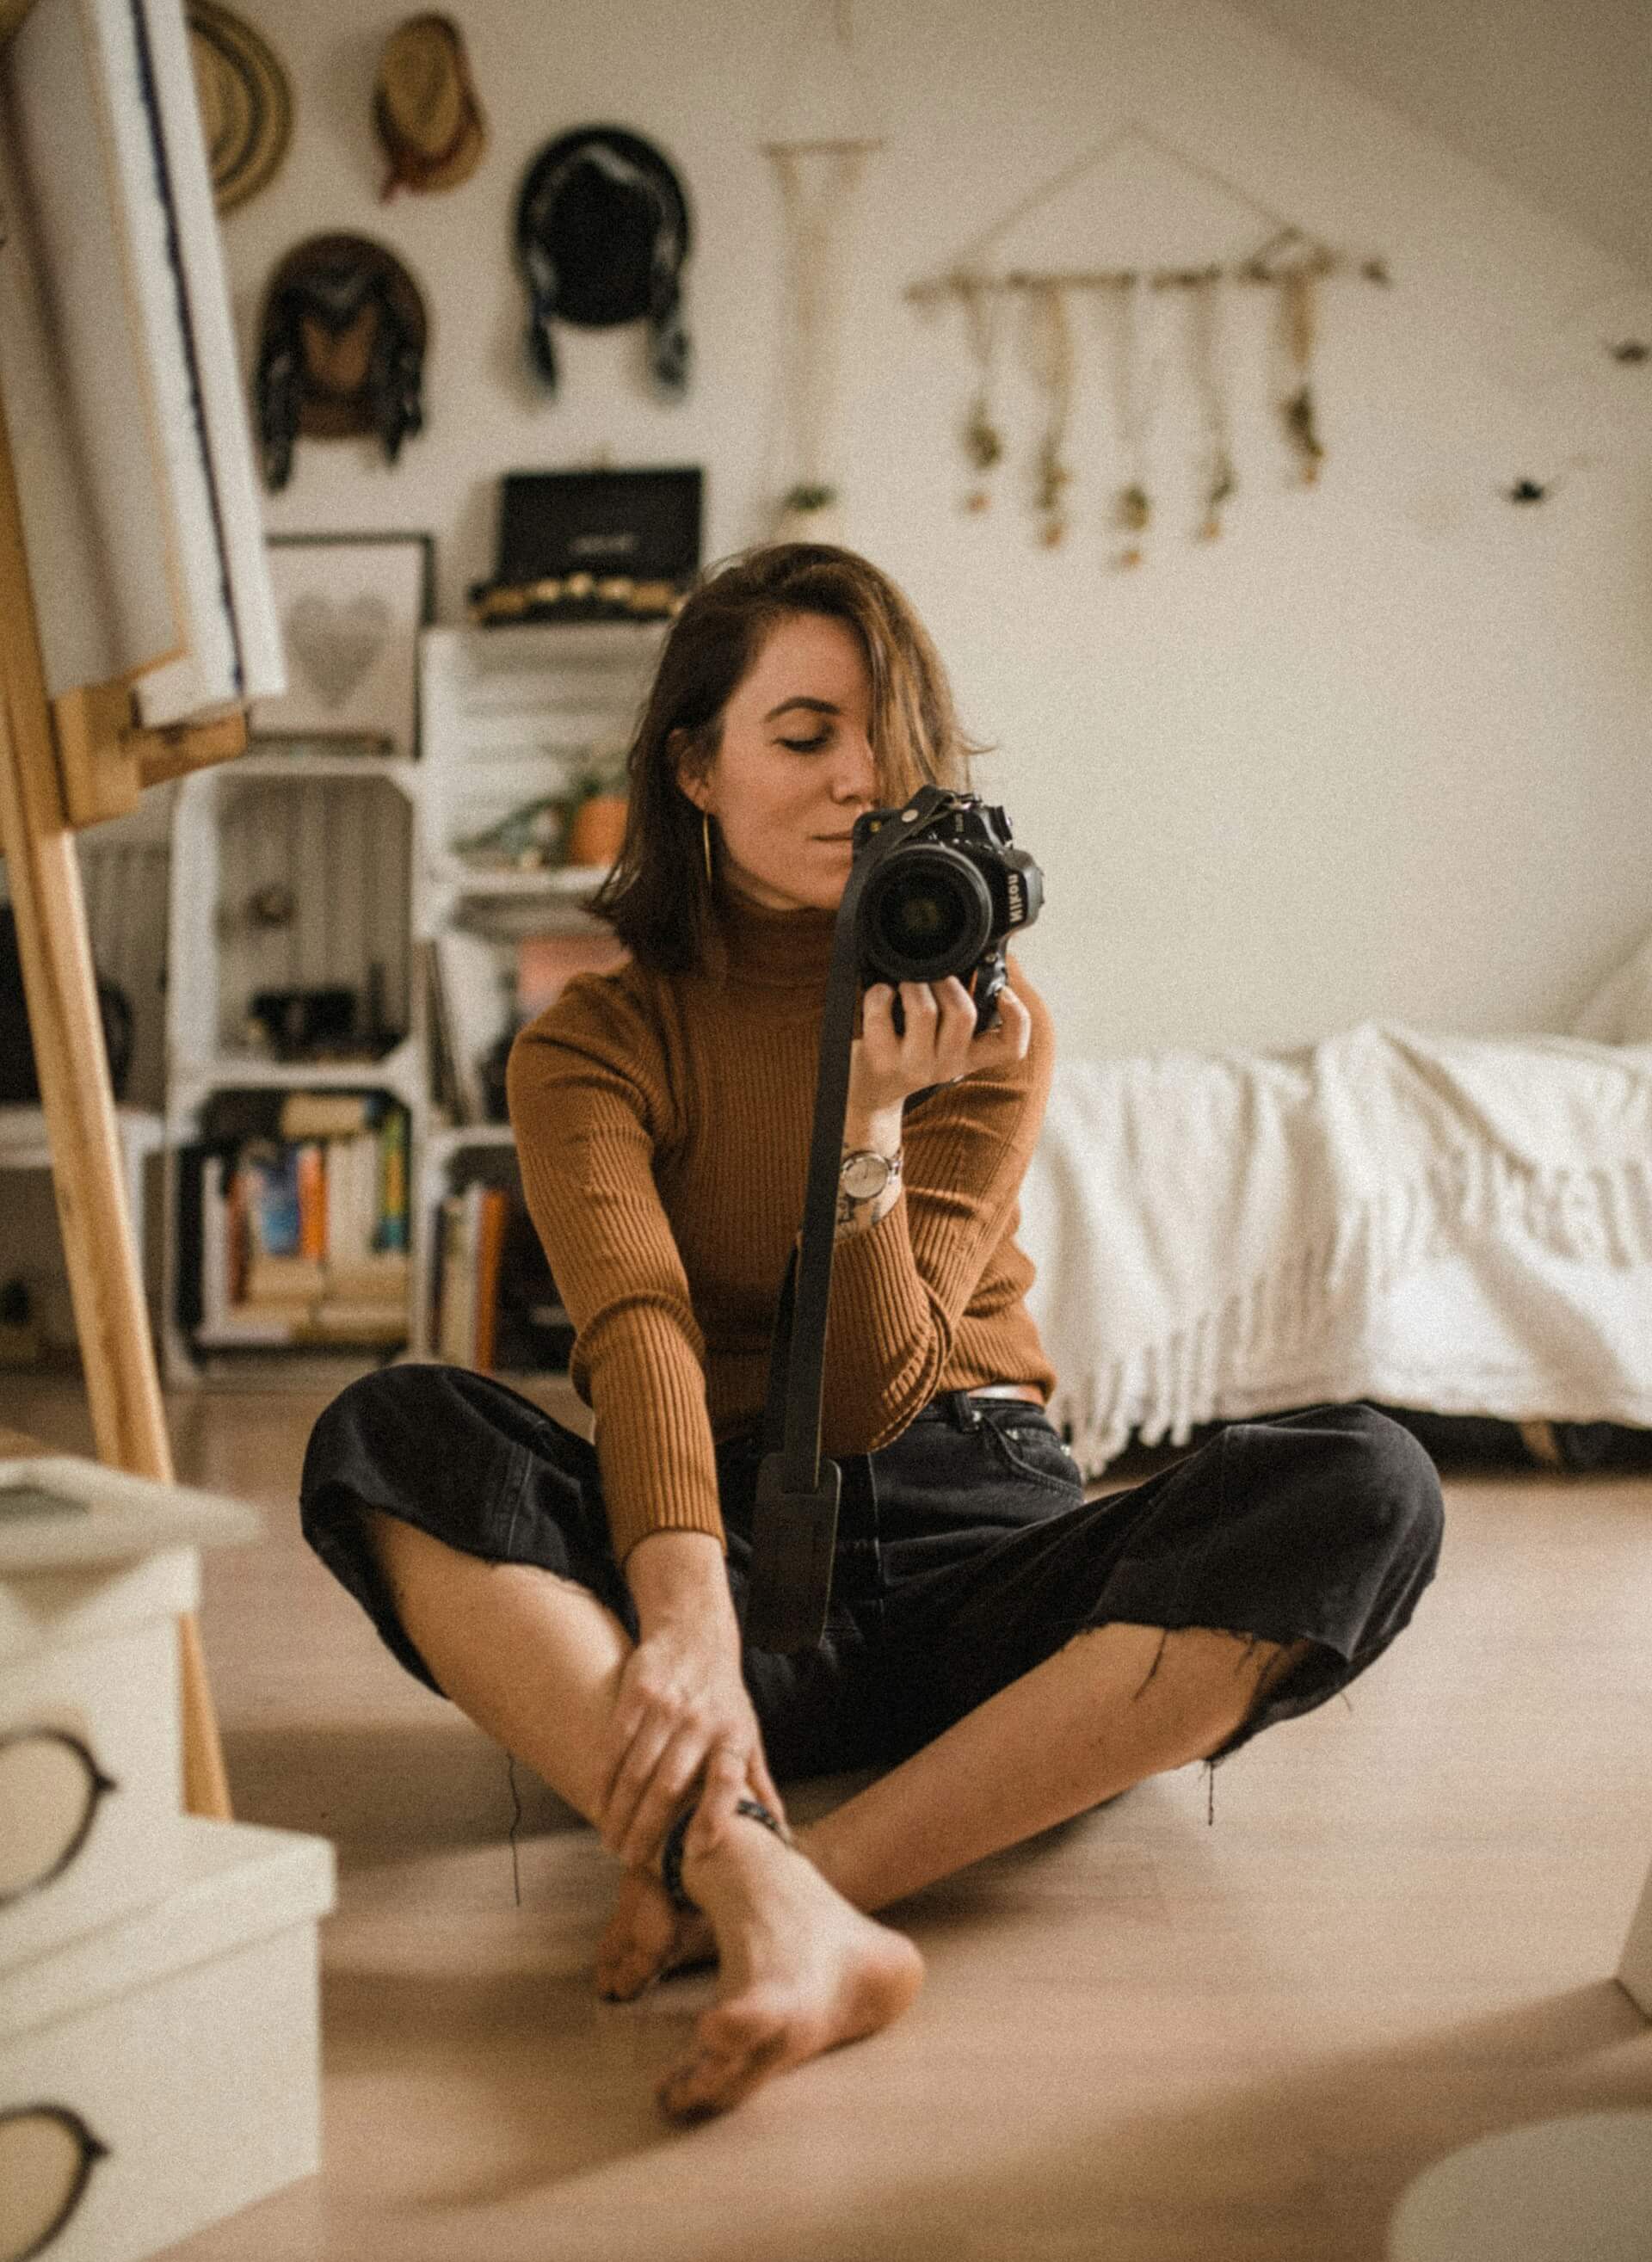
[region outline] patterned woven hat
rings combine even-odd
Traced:
[[[665,156],[652,144],[617,127],[592,125],[563,135],[541,150],[528,171],[519,198],[516,220],[517,248],[531,299],[528,338],[531,363],[547,387],[555,392],[559,376],[552,324],[558,318],[588,328],[608,328],[645,318],[649,325],[649,366],[660,391],[675,399],[687,390],[691,348],[682,318],[682,271],[690,248],[690,221],[682,187]]]
[[[299,434],[325,439],[377,433],[392,463],[405,440],[422,429],[422,373],[428,325],[423,301],[413,277],[388,249],[364,236],[338,233],[310,237],[290,251],[271,277],[263,312],[256,378],[258,427],[266,485],[278,491],[290,479],[293,445]]]
[[[285,157],[292,131],[293,97],[279,60],[259,32],[216,0],[188,0],[187,18],[195,82],[217,208],[221,213],[237,206],[270,182]]]

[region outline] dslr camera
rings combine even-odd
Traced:
[[[1008,937],[1035,920],[1043,901],[1042,874],[1028,853],[1014,847],[1004,809],[985,804],[977,796],[925,785],[903,808],[870,810],[856,820],[852,835],[853,857],[871,860],[855,905],[855,940],[862,983],[935,983],[956,975],[977,1003],[977,1030],[990,1028],[997,1019],[997,1000],[1006,982],[1006,951]],[[896,1027],[901,1026],[899,997],[896,997]]]

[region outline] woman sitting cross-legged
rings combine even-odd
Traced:
[[[875,1915],[949,1873],[1096,1805],[1155,1772],[1228,1754],[1263,1726],[1318,1705],[1372,1661],[1407,1622],[1438,1557],[1441,1502],[1432,1461],[1404,1430],[1365,1406],[1325,1407],[1229,1429],[1137,1489],[1092,1502],[1044,1408],[1055,1380],[1023,1300],[1032,1269],[1015,1242],[1018,1196],[1051,1077],[1050,1019],[1014,959],[996,1025],[981,1032],[963,983],[887,987],[867,989],[853,1055],[826,1347],[821,1444],[842,1473],[832,1613],[817,1649],[785,1658],[742,1640],[760,1434],[776,1300],[801,1221],[827,967],[856,817],[932,783],[964,789],[968,760],[940,662],[902,594],[862,558],[822,545],[757,550],[703,578],[671,629],[631,748],[628,837],[596,905],[631,954],[617,972],[578,977],[515,1041],[509,1097],[528,1205],[576,1333],[571,1376],[595,1415],[594,1446],[496,1381],[447,1365],[396,1365],[350,1386],[316,1424],[303,1473],[305,1531],[406,1666],[461,1707],[595,1825],[625,1869],[597,1964],[602,1992],[628,1998],[674,1964],[715,1956],[718,1991],[660,2098],[679,2117],[725,2109],[774,2073],[897,2018],[920,1984],[917,1949]],[[872,1783],[807,1828],[787,1829],[778,1781],[869,1768]]]

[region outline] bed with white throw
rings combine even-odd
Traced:
[[[1021,1242],[1038,1269],[1028,1302],[1059,1379],[1051,1413],[1087,1475],[1098,1474],[1129,1441],[1184,1443],[1194,1425],[1327,1401],[1366,1399],[1438,1413],[1652,1426],[1652,1034],[1633,1006],[1632,962],[1580,1023],[1590,1034],[1466,1040],[1367,1022],[1309,1048],[1275,1055],[1179,1053],[1058,1064],[1045,1125],[1023,1188]]]

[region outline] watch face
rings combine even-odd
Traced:
[[[884,1189],[891,1175],[892,1166],[887,1157],[868,1151],[854,1155],[844,1163],[840,1174],[840,1184],[844,1192],[855,1200],[873,1199]]]

